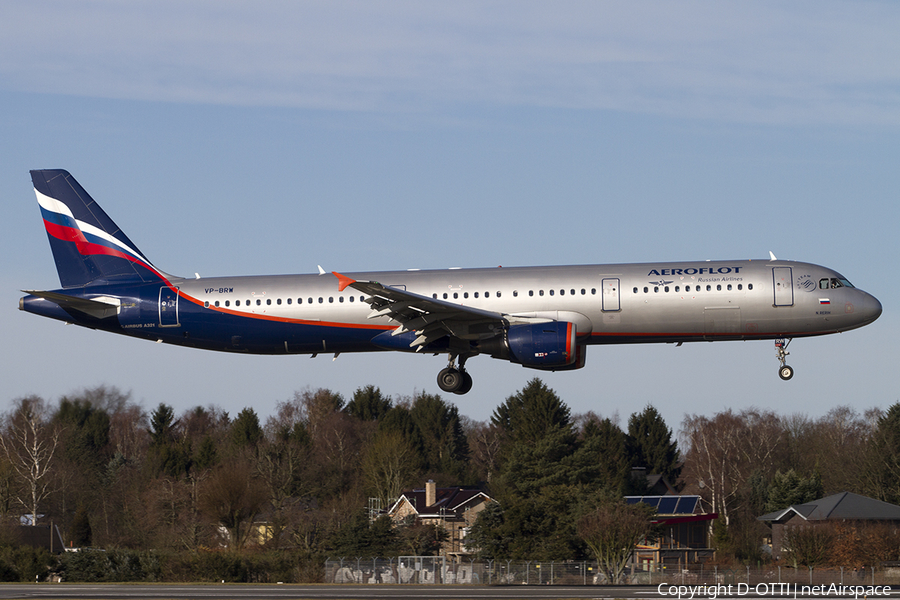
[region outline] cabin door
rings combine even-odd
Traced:
[[[794,303],[792,281],[792,267],[773,267],[774,301],[774,306],[792,306]]]
[[[178,311],[178,288],[173,288],[166,286],[160,288],[159,301],[159,323],[161,327],[175,327],[180,325]]]
[[[617,278],[604,278],[602,281],[602,311],[607,312],[614,312],[620,310],[620,298],[619,294],[620,280]]]

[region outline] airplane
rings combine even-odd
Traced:
[[[555,371],[583,369],[589,345],[747,340],[774,340],[781,379],[790,380],[795,372],[786,362],[791,339],[843,332],[873,323],[883,311],[880,302],[832,269],[808,263],[779,260],[770,252],[770,259],[392,271],[364,273],[328,273],[320,266],[315,274],[179,278],[157,269],[66,170],[33,170],[31,176],[62,287],[53,291],[23,290],[19,310],[86,327],[158,342],[216,351],[261,354],[339,354],[348,352],[401,351],[449,356],[436,381],[441,391],[465,395],[472,387],[472,378],[465,367],[467,359],[481,354],[540,370]]]

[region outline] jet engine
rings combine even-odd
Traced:
[[[545,323],[512,325],[500,336],[481,341],[477,345],[479,351],[490,355],[495,358],[502,358],[529,368],[548,370],[562,370],[575,369],[584,366],[584,349],[579,347],[576,342],[576,325],[570,322],[554,321]]]

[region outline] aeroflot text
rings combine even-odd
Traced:
[[[654,275],[659,276],[689,275],[718,274],[738,274],[743,267],[737,266],[733,267],[712,267],[690,268],[650,269],[648,276]]]
[[[752,587],[745,583],[724,585],[672,585],[660,584],[657,589],[658,595],[682,598],[706,598],[713,600],[721,596],[740,596],[754,595],[758,596],[805,597],[831,596],[842,597],[864,598],[874,596],[889,596],[891,591],[891,586],[854,586],[833,584],[827,585],[803,585],[784,583],[761,583]]]

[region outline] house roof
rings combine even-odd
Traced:
[[[482,497],[487,500],[492,499],[478,489],[469,489],[458,487],[451,488],[436,488],[435,503],[430,506],[426,506],[426,493],[424,488],[404,492],[388,512],[393,513],[405,499],[420,516],[425,515],[435,515],[448,512],[454,512],[475,498]]]
[[[639,502],[646,504],[654,508],[659,515],[695,515],[699,506],[700,496],[696,495],[657,495],[651,496],[625,496],[626,503],[631,504],[635,504]]]
[[[795,505],[760,516],[757,520],[772,522],[785,522],[797,515],[808,521],[835,520],[900,520],[900,506],[848,492],[844,492],[807,503]]]

